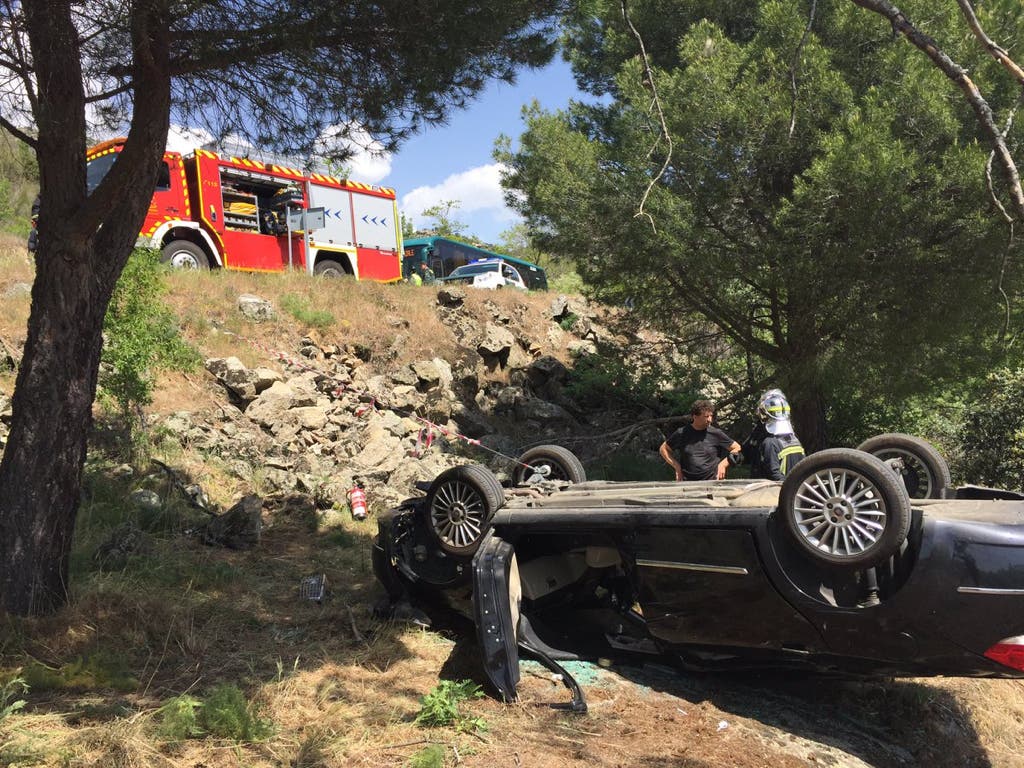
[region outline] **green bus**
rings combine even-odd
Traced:
[[[545,270],[532,262],[501,254],[461,242],[438,236],[405,238],[402,274],[407,281],[421,262],[426,262],[437,278],[449,276],[456,268],[477,261],[499,259],[515,267],[521,275],[526,286],[531,290],[548,290],[547,280]]]

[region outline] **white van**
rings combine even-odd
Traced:
[[[479,288],[492,289],[498,289],[509,286],[523,290],[527,290],[526,284],[518,271],[511,265],[500,259],[487,259],[473,262],[456,268],[450,275],[441,280],[446,283],[460,283]]]

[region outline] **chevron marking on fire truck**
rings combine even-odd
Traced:
[[[184,165],[179,159],[179,169],[181,180],[181,188],[183,193],[184,207],[184,217],[187,219],[191,219],[191,203],[189,194],[189,190],[186,178]]]

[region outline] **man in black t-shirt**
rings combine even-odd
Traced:
[[[714,416],[714,404],[707,400],[697,400],[691,408],[692,423],[672,433],[660,447],[660,456],[675,470],[675,480],[724,480],[731,455],[738,457],[742,447],[724,432],[711,424]]]

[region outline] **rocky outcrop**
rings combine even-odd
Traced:
[[[271,492],[307,492],[322,505],[345,509],[348,491],[357,480],[365,484],[369,498],[378,505],[392,505],[409,495],[416,480],[429,480],[446,467],[466,461],[470,454],[500,473],[522,444],[594,430],[581,424],[581,411],[565,395],[575,357],[598,353],[598,346],[615,336],[604,324],[598,311],[581,298],[555,297],[544,317],[531,316],[525,306],[505,306],[488,299],[471,311],[464,288],[441,288],[437,294],[436,313],[462,349],[455,359],[426,358],[392,369],[355,344],[342,346],[312,333],[280,356],[295,355],[296,362],[278,371],[262,367],[248,368],[238,357],[209,358],[204,366],[227,402],[214,417],[178,412],[161,419],[163,429],[185,446],[221,457],[242,480],[259,480]],[[240,297],[239,311],[264,319],[276,316],[257,296]],[[642,433],[655,451],[662,435]],[[397,337],[402,334],[402,319],[393,319]],[[489,451],[474,447],[479,440]],[[632,341],[620,340],[626,349]]]

